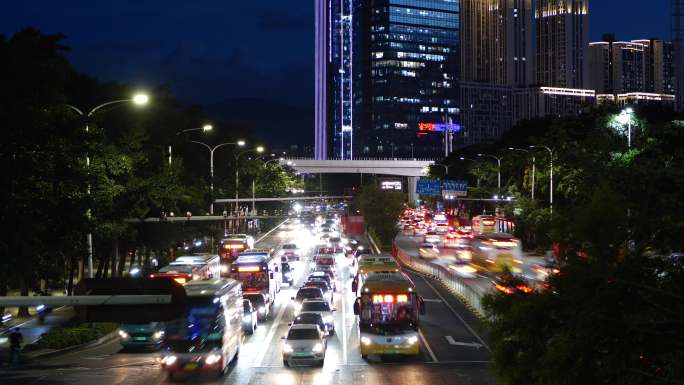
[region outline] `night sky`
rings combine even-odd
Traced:
[[[0,9],[0,34],[10,35],[22,27],[32,26],[48,33],[64,33],[68,36],[67,44],[72,47],[70,58],[77,68],[104,80],[118,80],[149,87],[168,83],[181,99],[193,103],[208,104],[235,97],[255,97],[302,106],[312,106],[313,99],[313,0],[260,0],[250,1],[228,0],[59,0],[3,0]],[[669,0],[590,0],[591,24],[591,39],[598,40],[604,32],[616,32],[618,39],[658,37],[669,38]]]

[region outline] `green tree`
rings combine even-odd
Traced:
[[[355,197],[355,205],[361,212],[369,231],[378,237],[380,242],[384,245],[390,244],[397,233],[397,221],[402,211],[406,206],[406,199],[405,194],[397,192],[388,191],[380,189],[377,185],[369,185],[363,187],[359,194]]]

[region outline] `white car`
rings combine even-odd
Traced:
[[[434,244],[430,243],[423,243],[421,245],[420,243],[418,250],[421,258],[437,258],[439,255],[439,250]]]
[[[316,313],[321,315],[326,326],[326,331],[332,334],[335,332],[334,318],[333,315],[336,310],[335,308],[332,308],[329,302],[325,300],[315,300],[305,299],[302,304],[299,314],[308,313]]]
[[[287,366],[300,364],[309,365],[323,366],[327,347],[327,342],[325,336],[325,332],[321,330],[319,326],[314,324],[296,324],[291,326],[286,336],[282,337],[284,341],[283,348],[283,364]]]

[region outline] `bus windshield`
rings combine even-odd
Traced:
[[[414,299],[412,295],[406,294],[364,294],[361,299],[361,327],[363,331],[379,334],[388,334],[399,333],[409,330],[415,330],[417,316],[415,313]]]
[[[223,333],[221,319],[222,313],[220,303],[213,297],[187,297],[187,311],[183,317],[166,324],[166,334],[170,340],[179,343],[186,342],[189,350],[194,345],[193,349],[199,348],[199,344],[207,344],[211,341],[221,341]]]
[[[239,272],[238,278],[242,285],[243,290],[252,289],[261,289],[268,288],[269,281],[268,279],[267,272],[261,271],[262,272],[249,273]]]

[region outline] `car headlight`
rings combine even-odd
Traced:
[[[244,322],[251,323],[252,319],[252,315],[251,314],[247,314],[243,316],[243,318]]]
[[[129,338],[129,334],[126,332],[122,330],[119,330],[118,332],[119,336],[123,339],[127,339]]]
[[[157,340],[161,339],[164,336],[165,332],[163,331],[156,331],[158,332],[154,333],[153,338]]]
[[[171,356],[167,356],[162,359],[162,363],[167,366],[171,366],[172,365],[177,361],[177,357],[173,355],[169,355]]]
[[[371,344],[371,342],[372,342],[370,338],[363,336],[365,337],[361,337],[361,343],[366,346]]]
[[[210,355],[206,357],[205,362],[208,365],[212,365],[218,363],[221,359],[222,358],[221,355],[215,354],[210,354]]]
[[[412,336],[407,339],[408,344],[413,345],[417,343],[418,341],[418,337],[416,336]]]
[[[220,267],[221,273],[228,273],[229,269],[230,268],[226,265],[221,265],[221,269]]]
[[[8,343],[9,340],[8,337],[0,337],[0,345],[2,345]]]
[[[287,273],[285,273],[285,277],[287,278],[291,278],[292,274],[289,272]]]
[[[292,346],[286,343],[283,347],[283,352],[288,353],[292,353],[293,351],[293,350]]]
[[[319,353],[323,351],[323,344],[321,343],[316,343],[312,349],[312,351],[315,353]]]
[[[267,309],[263,306],[261,307],[259,307],[258,312],[261,314],[265,314],[266,310]]]
[[[323,321],[327,324],[332,324],[333,322],[333,317],[332,315],[328,315],[323,318]]]

